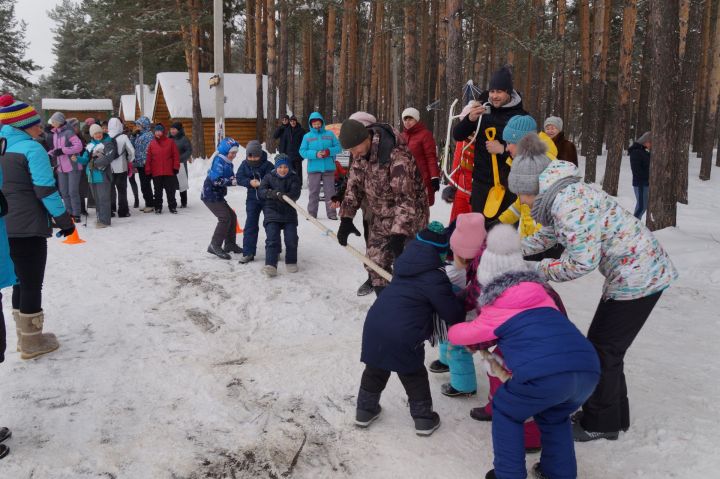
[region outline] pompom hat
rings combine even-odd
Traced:
[[[11,95],[7,94],[0,97],[0,124],[7,125],[19,129],[24,130],[41,123],[41,119],[36,110],[31,106],[21,101],[15,100]]]
[[[486,239],[485,218],[481,213],[466,213],[458,216],[456,222],[456,226],[450,239],[450,245],[454,254],[464,259],[474,259],[479,254]]]
[[[510,225],[500,224],[491,229],[487,236],[487,241],[486,248],[481,257],[477,272],[477,278],[479,283],[484,286],[490,284],[493,280],[506,273],[518,271],[525,271],[529,269],[522,256],[520,237],[516,229]]]
[[[440,254],[447,254],[449,245],[447,233],[443,224],[437,221],[433,221],[424,229],[416,234],[416,239],[421,242],[434,246]]]

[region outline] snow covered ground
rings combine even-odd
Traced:
[[[362,369],[359,356],[363,319],[374,297],[356,297],[355,290],[366,278],[361,265],[308,222],[300,220],[299,274],[289,275],[280,264],[280,276],[270,280],[260,274],[262,259],[246,266],[218,259],[205,252],[216,220],[197,198],[208,162],[192,163],[190,206],[176,215],[134,214],[128,219],[114,219],[110,229],[79,228],[85,244],[71,247],[51,238],[45,288],[46,329],[57,334],[62,348],[37,360],[23,361],[15,351],[8,289],[4,290],[4,312],[10,334],[7,358],[0,368],[0,424],[12,428],[11,454],[0,462],[0,478],[309,478],[342,477],[385,478],[483,477],[492,464],[490,425],[469,419],[469,408],[483,404],[488,385],[481,377],[478,398],[450,400],[438,392],[447,375],[430,375],[435,404],[444,424],[430,439],[415,436],[400,382],[393,376],[383,397],[383,416],[367,431],[352,426],[355,398]],[[666,292],[629,353],[626,366],[633,425],[619,440],[576,445],[580,478],[715,478],[720,462],[715,450],[720,437],[716,419],[720,416],[717,348],[720,338],[717,302],[720,297],[720,221],[715,207],[720,186],[720,170],[714,168],[712,182],[697,181],[699,160],[691,161],[690,206],[679,206],[678,227],[657,233],[679,270],[682,278]],[[573,321],[586,331],[601,292],[602,277],[596,273],[575,282],[557,285]],[[628,209],[634,206],[627,158],[622,168],[620,200]],[[228,199],[244,220],[244,189],[233,188]],[[447,222],[449,207],[438,203],[432,217]],[[428,362],[436,358],[437,351],[427,347]],[[355,246],[362,247],[361,238],[351,237]],[[528,456],[529,467],[539,456]],[[305,189],[300,204],[307,202]]]

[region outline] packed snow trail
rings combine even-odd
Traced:
[[[431,388],[443,424],[430,439],[416,437],[399,380],[392,378],[382,399],[383,415],[366,431],[352,426],[355,399],[363,366],[359,361],[362,321],[375,296],[356,297],[355,290],[367,277],[360,264],[308,222],[300,219],[299,273],[289,275],[280,263],[278,278],[268,279],[261,274],[264,234],[261,230],[257,261],[246,265],[220,260],[204,252],[216,220],[197,198],[209,163],[197,161],[190,165],[190,206],[176,215],[133,212],[132,218],[114,219],[112,229],[79,228],[85,244],[72,247],[50,238],[44,298],[47,330],[59,335],[60,350],[34,360],[22,361],[15,349],[9,289],[4,289],[4,311],[10,335],[6,362],[0,365],[0,425],[12,428],[11,454],[0,462],[0,477],[13,479],[160,478],[220,478],[413,477],[481,476],[492,467],[490,424],[470,420],[469,409],[484,404],[488,384],[481,378],[476,399],[449,399],[438,392],[449,376],[431,374]],[[716,346],[720,341],[720,317],[715,303],[720,296],[720,222],[714,207],[720,180],[696,181],[700,161],[693,159],[690,170],[690,206],[679,205],[678,227],[658,233],[682,277],[667,290],[628,354],[627,363],[632,428],[618,440],[578,444],[576,449],[580,478],[629,477],[639,478],[714,477],[720,463],[714,447],[720,440],[716,419],[720,414]],[[601,292],[602,277],[595,273],[572,283],[556,284],[573,321],[586,332]],[[634,204],[627,161],[623,164],[620,201],[630,209]],[[244,188],[231,188],[228,200],[244,222]],[[441,202],[432,209],[432,219],[447,221],[450,207]],[[427,363],[437,357],[437,350],[426,347]],[[352,236],[349,242],[362,250],[362,239]],[[540,457],[532,454],[526,459],[529,467]],[[329,227],[336,230],[339,223],[321,219]],[[305,193],[298,204],[308,204]]]

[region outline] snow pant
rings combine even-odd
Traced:
[[[308,173],[308,188],[309,192],[308,207],[308,213],[313,217],[317,218],[320,192],[320,183],[322,179],[324,194],[324,200],[326,208],[326,214],[328,219],[337,219],[337,212],[331,205],[331,198],[335,195],[334,176],[334,171]]]
[[[480,182],[474,179],[473,178],[471,194],[471,202],[472,212],[484,213],[484,209],[487,197],[493,184],[489,183]],[[490,217],[485,217],[486,228],[489,228],[490,224],[495,220],[518,198],[505,186],[506,191],[500,206],[496,214]]]
[[[177,204],[175,196],[175,191],[177,187],[177,180],[174,174],[167,176],[153,176],[152,179],[154,190],[154,200],[153,204],[156,211],[162,211],[163,201],[163,189],[165,192],[169,209],[174,211],[177,207]]]
[[[596,389],[583,406],[582,426],[585,430],[593,432],[613,432],[629,429],[630,419],[626,380],[624,373],[624,356],[660,298],[662,291],[639,299],[621,301],[609,299],[601,301],[588,331],[587,338],[594,346],[600,359],[601,375]]]
[[[634,216],[640,220],[647,209],[649,196],[649,186],[636,186],[633,187],[636,199],[636,204],[634,212]]]
[[[256,195],[257,189],[249,189],[248,194],[249,198],[246,202],[246,220],[243,232],[243,254],[247,256],[255,256],[256,254],[257,244],[259,232],[259,219],[262,212],[264,201],[249,197],[252,195]]]
[[[92,183],[90,186],[94,196],[95,197],[97,221],[106,225],[110,225],[112,212],[111,201],[112,182],[108,180],[106,175],[106,179],[101,183]]]
[[[524,446],[527,448],[536,448],[541,447],[540,431],[534,419],[524,422]],[[492,415],[493,413],[493,399],[498,390],[503,384],[501,380],[495,376],[487,374],[489,385],[488,402],[484,409],[487,414]],[[496,347],[493,352],[495,354],[502,357],[502,353],[499,347]]]
[[[265,222],[264,226],[266,234],[266,254],[265,265],[277,266],[279,256],[281,248],[281,231],[283,232],[285,245],[285,264],[297,264],[297,252],[299,240],[297,232],[297,224],[289,222]]]
[[[439,358],[440,362],[448,366],[450,374],[450,385],[458,391],[465,393],[475,392],[477,389],[477,384],[476,373],[472,355],[465,347],[450,345],[446,340],[439,343]]]
[[[72,216],[80,216],[81,210],[80,191],[79,191],[82,174],[81,170],[75,169],[67,173],[61,172],[57,172],[58,186],[66,209]]]
[[[545,476],[555,479],[576,479],[577,471],[570,416],[587,398],[592,392],[598,380],[598,373],[585,371],[560,373],[523,382],[511,379],[499,388],[493,400],[492,436],[494,453],[494,465],[496,477],[504,479],[523,479],[527,478],[523,428],[526,420],[533,416],[541,431],[542,447],[540,466]]]
[[[12,307],[24,314],[34,314],[42,311],[42,289],[47,258],[47,237],[24,237],[22,238],[9,238],[10,254],[18,281],[13,287],[12,296]]]
[[[134,200],[134,207],[136,208],[139,206],[138,187],[136,179],[137,176],[138,175],[134,174],[128,178],[129,182],[132,192]]]
[[[450,215],[450,223],[456,220],[459,215],[472,212],[471,201],[470,203],[471,196],[459,190],[457,190],[455,194]]]
[[[424,366],[422,368],[412,373],[407,374],[397,373],[400,380],[404,388],[411,406],[411,414],[415,418],[413,404],[419,404],[427,405],[423,412],[427,410],[432,410],[432,399],[427,370]],[[391,371],[386,370],[366,365],[362,375],[360,388],[370,393],[380,395],[385,388],[391,374]],[[424,413],[421,417],[425,417]]]
[[[236,244],[236,233],[237,217],[233,210],[225,200],[217,202],[210,202],[203,200],[203,202],[214,215],[218,218],[218,222],[214,231],[211,241],[212,245],[219,249],[222,248],[224,243],[226,249]]]
[[[152,178],[145,173],[144,166],[136,167],[139,175],[140,181],[140,187],[143,197],[145,203],[145,207],[154,207],[154,196],[153,191]]]
[[[300,180],[301,187],[302,187],[303,181],[303,177],[302,158],[297,158],[292,160],[291,161],[291,165],[293,170],[298,176]],[[333,175],[333,182],[334,180],[334,173]]]
[[[112,178],[111,199],[112,211],[117,211],[119,217],[124,217],[129,216],[129,207],[127,197],[127,172],[121,173],[113,173]]]

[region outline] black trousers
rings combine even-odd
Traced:
[[[112,211],[117,212],[119,217],[126,217],[129,213],[129,209],[127,195],[127,191],[128,175],[126,171],[122,173],[113,173],[112,176],[111,199]]]
[[[302,158],[296,158],[291,161],[291,164],[292,168],[298,176],[300,179],[300,183],[302,187],[303,181],[303,177]]]
[[[152,178],[145,173],[144,167],[137,167],[137,171],[139,175],[140,179],[140,187],[145,204],[145,207],[154,207],[153,183]]]
[[[137,175],[135,174],[129,177],[129,183],[133,194],[134,202],[134,206],[136,209],[139,205],[139,201],[138,194],[139,194],[138,187],[136,179]]]
[[[28,237],[26,238],[9,238],[10,256],[13,261],[18,282],[13,288],[12,299],[12,307],[25,314],[33,314],[42,311],[42,289],[47,258],[47,237]]]
[[[237,218],[235,213],[226,201],[218,202],[211,202],[203,201],[210,211],[218,218],[218,222],[214,231],[211,242],[215,247],[220,248],[225,244],[226,249],[236,244],[236,232]]]
[[[642,298],[624,301],[610,300],[601,301],[588,331],[588,339],[594,346],[599,356],[601,367],[601,374],[599,382],[593,393],[583,406],[583,413],[581,424],[585,430],[596,432],[614,432],[628,429],[630,424],[626,379],[624,373],[624,356],[660,298],[662,291]]]
[[[432,401],[427,370],[423,365],[422,369],[410,374],[403,374],[397,373],[406,393],[410,402],[428,401]],[[366,365],[361,378],[361,388],[371,393],[379,394],[384,390],[391,374],[391,371],[381,369]]]
[[[175,192],[177,188],[177,178],[173,175],[171,176],[155,176],[152,178],[154,189],[154,206],[156,210],[161,210],[163,203],[163,189],[166,195],[169,209],[173,210],[177,208],[177,204],[175,196]]]
[[[182,207],[186,207],[187,205],[187,191],[184,191],[179,193],[181,204]]]

